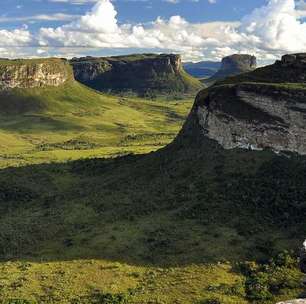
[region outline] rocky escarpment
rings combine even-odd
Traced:
[[[58,86],[73,78],[72,70],[69,65],[65,60],[57,59],[44,59],[42,60],[0,60],[0,90],[3,90],[15,88],[31,88],[49,86]]]
[[[214,80],[223,79],[227,77],[236,75],[247,72],[252,71],[257,68],[257,62],[256,57],[251,55],[245,54],[236,54],[222,58],[221,68],[217,71],[217,73],[212,76],[211,80]]]
[[[201,137],[209,138],[217,142],[225,149],[243,148],[256,150],[271,149],[275,151],[288,151],[306,154],[306,103],[305,68],[303,73],[299,73],[302,69],[300,59],[303,55],[294,55],[295,60],[288,61],[288,57],[284,56],[282,61],[278,61],[273,65],[264,68],[257,72],[257,70],[242,77],[236,76],[199,93],[192,111],[181,135],[190,136],[197,134]],[[273,79],[274,83],[265,81],[265,78]],[[292,79],[291,74],[296,75]]]
[[[134,91],[142,93],[147,91],[164,92],[183,92],[195,90],[202,87],[201,83],[186,73],[183,69],[180,55],[166,54],[161,55],[147,54],[135,55],[115,57],[107,57],[97,58],[91,57],[75,58],[70,61],[73,67],[75,79],[95,89],[103,91]]]

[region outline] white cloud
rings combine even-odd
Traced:
[[[7,30],[0,30],[0,44],[1,48],[6,47],[11,47],[28,46],[33,41],[32,36],[30,32],[25,28],[20,28],[22,29],[16,29],[11,31]]]
[[[255,46],[263,50],[271,51],[290,52],[297,52],[306,51],[306,24],[297,19],[297,13],[294,0],[271,0],[267,5],[253,11],[253,13],[243,19],[240,29],[242,33],[246,34]]]
[[[73,48],[75,52],[80,48],[96,48],[101,50],[132,49],[181,53],[186,60],[209,59],[219,59],[224,56],[233,53],[251,53],[263,60],[271,60],[287,52],[301,52],[306,51],[306,23],[301,22],[300,17],[306,15],[306,5],[304,0],[300,0],[296,8],[294,0],[269,0],[266,5],[255,10],[239,22],[213,22],[192,24],[180,16],[173,16],[167,20],[159,18],[152,22],[144,24],[119,24],[117,20],[117,12],[113,3],[109,0],[99,0],[89,12],[73,21],[62,26],[54,28],[41,28],[35,38],[25,29],[15,31],[21,31],[21,35],[13,31],[5,31],[6,39],[0,39],[0,47],[11,44],[32,44],[36,42],[40,49],[59,48],[64,55],[70,53]],[[83,0],[48,0],[55,1],[80,3],[91,2]],[[175,4],[178,0],[170,0]],[[43,55],[47,52],[37,52]]]

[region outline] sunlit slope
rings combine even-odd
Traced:
[[[0,96],[0,166],[15,165],[40,162],[59,161],[84,157],[117,155],[123,153],[142,153],[158,149],[171,141],[179,130],[192,104],[192,100],[166,101],[151,101],[134,98],[115,97],[99,93],[73,81],[62,86],[30,89],[18,89],[2,92]]]

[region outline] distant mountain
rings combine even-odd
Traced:
[[[230,76],[239,75],[239,74],[247,72],[252,71],[257,68],[257,62],[256,57],[251,55],[245,54],[233,54],[235,55],[228,56],[223,58],[222,61],[220,69],[211,77],[208,79],[203,81],[204,83],[209,84],[213,83],[218,80],[223,79]]]
[[[189,62],[183,63],[183,66],[186,71],[187,72],[194,77],[199,78],[205,78],[213,76],[220,68],[221,66],[221,62],[207,61],[203,61],[199,62],[195,62],[197,63]]]
[[[70,61],[73,67],[75,78],[82,83],[90,87],[100,91],[125,92],[131,91],[143,95],[152,93],[156,94],[185,93],[195,92],[204,87],[202,83],[185,72],[182,65],[181,58],[179,55],[169,54],[155,55],[157,54],[139,54],[137,55],[111,57],[102,57],[96,58],[92,57],[74,58]]]

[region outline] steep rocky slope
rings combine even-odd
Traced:
[[[71,63],[73,67],[75,78],[79,81],[95,89],[103,91],[112,91],[117,92],[128,91],[132,91],[143,94],[157,93],[193,92],[198,90],[203,86],[200,82],[185,72],[182,66],[181,58],[179,55],[167,54],[160,55],[148,54],[136,55],[113,57],[95,58],[91,57],[77,58],[72,59]]]
[[[208,83],[213,83],[218,80],[224,79],[227,77],[237,75],[248,72],[253,71],[257,66],[257,62],[256,57],[251,55],[245,54],[233,54],[235,55],[228,56],[223,58],[222,61],[220,69],[210,78],[203,82]]]
[[[182,134],[189,134],[200,133],[201,135],[216,141],[226,149],[240,148],[258,150],[269,148],[275,151],[288,151],[306,154],[306,100],[305,71],[306,63],[304,54],[285,56],[274,64],[236,77],[229,78],[198,94],[194,107]]]
[[[0,90],[10,89],[15,88],[31,88],[49,86],[58,86],[63,84],[74,77],[68,63],[64,60],[53,58],[55,59],[29,60],[0,60]]]

